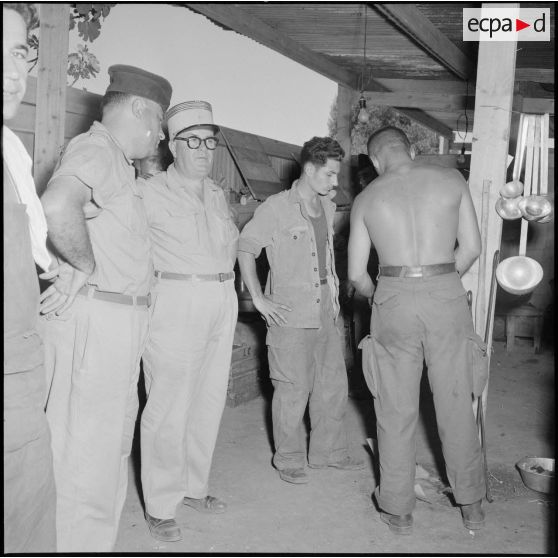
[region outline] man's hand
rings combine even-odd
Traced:
[[[42,280],[51,280],[55,279],[53,284],[41,294],[40,298],[41,304],[40,310],[41,314],[47,314],[53,311],[56,315],[60,315],[68,309],[72,305],[76,295],[80,289],[87,281],[89,275],[73,267],[69,264],[65,262],[53,269],[39,275]]]
[[[281,326],[286,324],[287,320],[284,315],[280,310],[291,312],[291,308],[283,304],[273,302],[265,295],[260,298],[253,299],[254,305],[268,325],[276,325]]]

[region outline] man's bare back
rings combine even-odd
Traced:
[[[454,252],[458,229],[460,205],[466,185],[460,174],[455,170],[428,164],[423,164],[410,161],[407,165],[391,172],[381,175],[355,201],[378,255],[381,265],[404,265],[411,266],[424,265],[454,261]]]

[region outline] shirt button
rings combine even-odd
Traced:
[[[312,256],[315,256],[317,254],[314,252],[312,252]]]
[[[319,283],[315,283],[315,286],[318,287],[319,287]]]
[[[298,238],[297,235],[295,235],[292,237],[296,240]]]
[[[319,297],[316,301],[318,304],[320,301]]]
[[[319,270],[316,268],[314,268],[314,271],[316,272]]]

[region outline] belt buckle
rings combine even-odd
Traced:
[[[218,274],[219,278],[219,282],[223,282],[226,281],[225,275],[227,274],[224,273],[220,273]]]
[[[422,267],[418,266],[409,266],[406,271],[404,276],[406,277],[413,278],[419,278],[423,277],[423,274]]]

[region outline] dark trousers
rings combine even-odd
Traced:
[[[380,485],[376,492],[380,507],[390,514],[403,515],[411,512],[415,503],[414,485],[415,465],[415,436],[419,413],[419,389],[424,360],[428,368],[428,377],[433,396],[439,433],[446,465],[447,476],[458,504],[469,504],[482,499],[485,489],[480,445],[472,405],[473,377],[472,354],[476,350],[472,320],[467,304],[465,291],[457,274],[453,273],[421,279],[381,277],[375,294],[371,324],[372,352],[374,358],[373,375],[380,469]]]
[[[50,441],[50,434],[43,407],[45,392],[45,373],[42,365],[28,371],[4,375],[4,549],[6,553],[51,553],[56,552],[55,508],[56,500]]]
[[[326,284],[322,290],[321,305],[321,328],[311,328],[270,327],[268,338],[268,350],[270,374],[274,388],[272,415],[275,452],[273,463],[277,469],[305,467],[306,461],[306,436],[303,419],[308,403],[311,427],[308,462],[314,465],[323,465],[343,459],[347,454],[347,443],[344,419],[347,402],[347,377],[343,353],[341,336],[335,324],[329,291]]]

